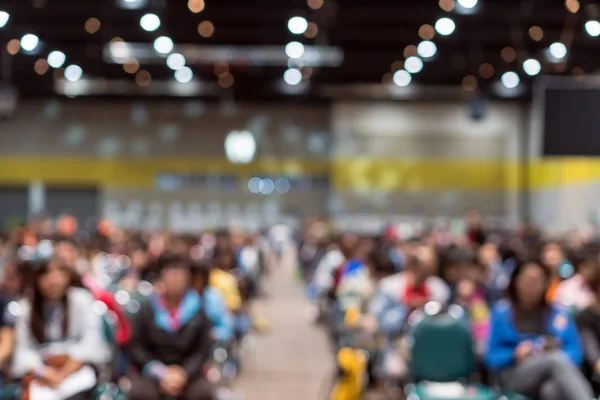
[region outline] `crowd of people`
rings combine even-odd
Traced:
[[[242,365],[240,344],[251,329],[261,332],[269,330],[269,321],[251,305],[261,291],[260,284],[273,253],[267,236],[227,230],[199,235],[175,235],[164,232],[138,232],[119,229],[107,221],[101,221],[90,231],[81,230],[73,217],[65,216],[57,220],[41,217],[8,232],[0,241],[0,262],[2,274],[0,293],[0,364],[2,371],[0,398],[32,400],[83,400],[100,396],[98,389],[103,382],[115,382],[103,398],[127,398],[131,400],[213,400],[226,374],[232,380]],[[220,351],[212,351],[218,343]]]
[[[215,399],[222,377],[235,375],[242,365],[239,348],[249,330],[268,331],[270,322],[251,305],[261,291],[262,276],[279,260],[291,230],[282,226],[273,227],[271,235],[228,230],[196,235],[176,235],[165,232],[139,232],[120,229],[102,220],[90,231],[82,231],[73,217],[66,216],[56,220],[40,217],[12,230],[0,240],[0,365],[2,369],[2,397],[28,400],[76,400],[93,398],[102,382],[117,382],[130,400]],[[375,357],[368,360],[369,384],[376,390],[382,381],[394,380],[400,388],[411,381],[411,358],[406,346],[411,316],[435,303],[444,311],[458,305],[464,311],[462,321],[470,333],[478,365],[477,380],[536,400],[591,400],[600,390],[600,243],[594,235],[574,234],[551,237],[529,226],[517,231],[489,231],[475,212],[467,217],[467,228],[463,235],[438,226],[403,237],[393,225],[376,236],[342,232],[333,235],[324,222],[309,222],[296,236],[300,271],[311,297],[319,304],[319,318],[328,326],[335,352],[344,346],[343,339],[349,320],[355,329],[384,338]]]
[[[391,377],[402,387],[411,381],[411,358],[406,348],[410,315],[427,309],[429,304],[438,304],[443,311],[458,306],[465,312],[461,320],[469,330],[479,368],[474,379],[503,391],[540,400],[592,400],[600,391],[600,243],[594,235],[581,232],[552,237],[530,226],[514,231],[489,231],[475,211],[467,215],[465,233],[457,233],[443,227],[424,229],[410,237],[400,237],[397,227],[391,226],[375,237],[342,232],[336,236],[328,234],[319,221],[307,226],[299,253],[301,269],[311,298],[318,304],[320,321],[326,324],[336,351],[345,345],[340,341],[354,311],[359,313],[351,322],[358,330],[383,336],[385,340],[376,356],[369,359],[369,385],[376,390],[380,382]]]

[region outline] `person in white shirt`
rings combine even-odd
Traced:
[[[72,271],[56,261],[46,261],[35,267],[30,295],[18,302],[15,332],[15,348],[12,365],[12,373],[15,377],[23,379],[29,400],[74,400],[87,399],[97,384],[96,375],[93,366],[108,363],[112,355],[103,333],[101,315],[95,311],[94,298],[88,290],[71,286]]]

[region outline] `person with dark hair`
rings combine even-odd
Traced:
[[[566,271],[564,267],[571,265],[567,261],[562,246],[557,242],[552,241],[544,244],[540,253],[541,263],[547,268],[550,273],[550,280],[546,295],[548,301],[556,301],[559,286],[563,280],[570,277],[573,271]]]
[[[598,266],[597,258],[593,258],[583,264],[597,266],[590,271],[585,282],[592,294],[592,300],[583,310],[576,315],[576,322],[581,336],[584,355],[584,371],[589,380],[594,384],[595,389],[600,390],[600,270]]]
[[[131,390],[128,395],[129,400],[159,400],[166,396],[186,400],[214,400],[213,386],[203,377],[202,370],[212,343],[211,336],[211,325],[202,306],[202,298],[192,285],[192,270],[190,260],[182,255],[171,253],[164,253],[158,261],[162,290],[151,298],[149,302],[143,304],[133,321],[133,334],[127,347],[127,351],[131,364],[142,372],[142,376],[133,382]]]
[[[96,384],[96,375],[93,366],[105,363],[110,360],[111,354],[103,335],[101,315],[93,311],[94,298],[89,291],[71,286],[71,275],[69,269],[55,260],[41,262],[33,273],[32,288],[30,295],[19,302],[15,329],[16,337],[16,345],[13,359],[12,372],[15,377],[24,378],[29,400],[45,400],[53,396],[64,400],[87,399]]]
[[[26,276],[30,266],[26,263],[20,262],[16,260],[7,261],[2,270],[2,279],[0,283],[0,296],[12,300],[18,300],[23,294]]]
[[[517,266],[511,278],[508,288],[507,299],[497,303],[492,310],[489,344],[486,356],[486,364],[497,376],[501,387],[519,394],[543,400],[585,400],[593,398],[592,389],[579,369],[583,357],[580,339],[576,327],[567,310],[547,302],[545,294],[550,281],[550,272],[538,263],[529,261]]]

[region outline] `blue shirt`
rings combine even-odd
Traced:
[[[488,347],[485,359],[487,366],[491,369],[497,371],[507,368],[515,363],[514,354],[516,347],[524,341],[531,341],[535,345],[543,340],[542,336],[522,333],[518,331],[515,325],[512,306],[507,300],[501,300],[493,307],[491,315],[491,329]],[[545,322],[545,331],[558,340],[562,350],[571,360],[575,365],[580,365],[584,359],[579,335],[576,327],[568,311],[561,307],[553,305],[550,308],[550,313]]]
[[[229,311],[222,295],[217,289],[209,286],[204,291],[203,298],[205,306],[205,312],[212,325],[212,329],[213,335],[216,340],[225,342],[229,341],[233,338],[234,324],[234,319],[232,315]]]

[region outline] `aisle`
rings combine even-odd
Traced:
[[[308,303],[304,297],[302,287],[293,277],[293,268],[289,267],[272,274],[267,283],[268,291],[268,298],[264,300],[263,308],[272,321],[272,331],[269,335],[257,337],[255,354],[245,361],[246,368],[236,385],[244,400],[325,400],[325,385],[330,382],[333,369],[333,361],[325,335],[308,321],[307,314]],[[290,259],[287,265],[293,264]]]

